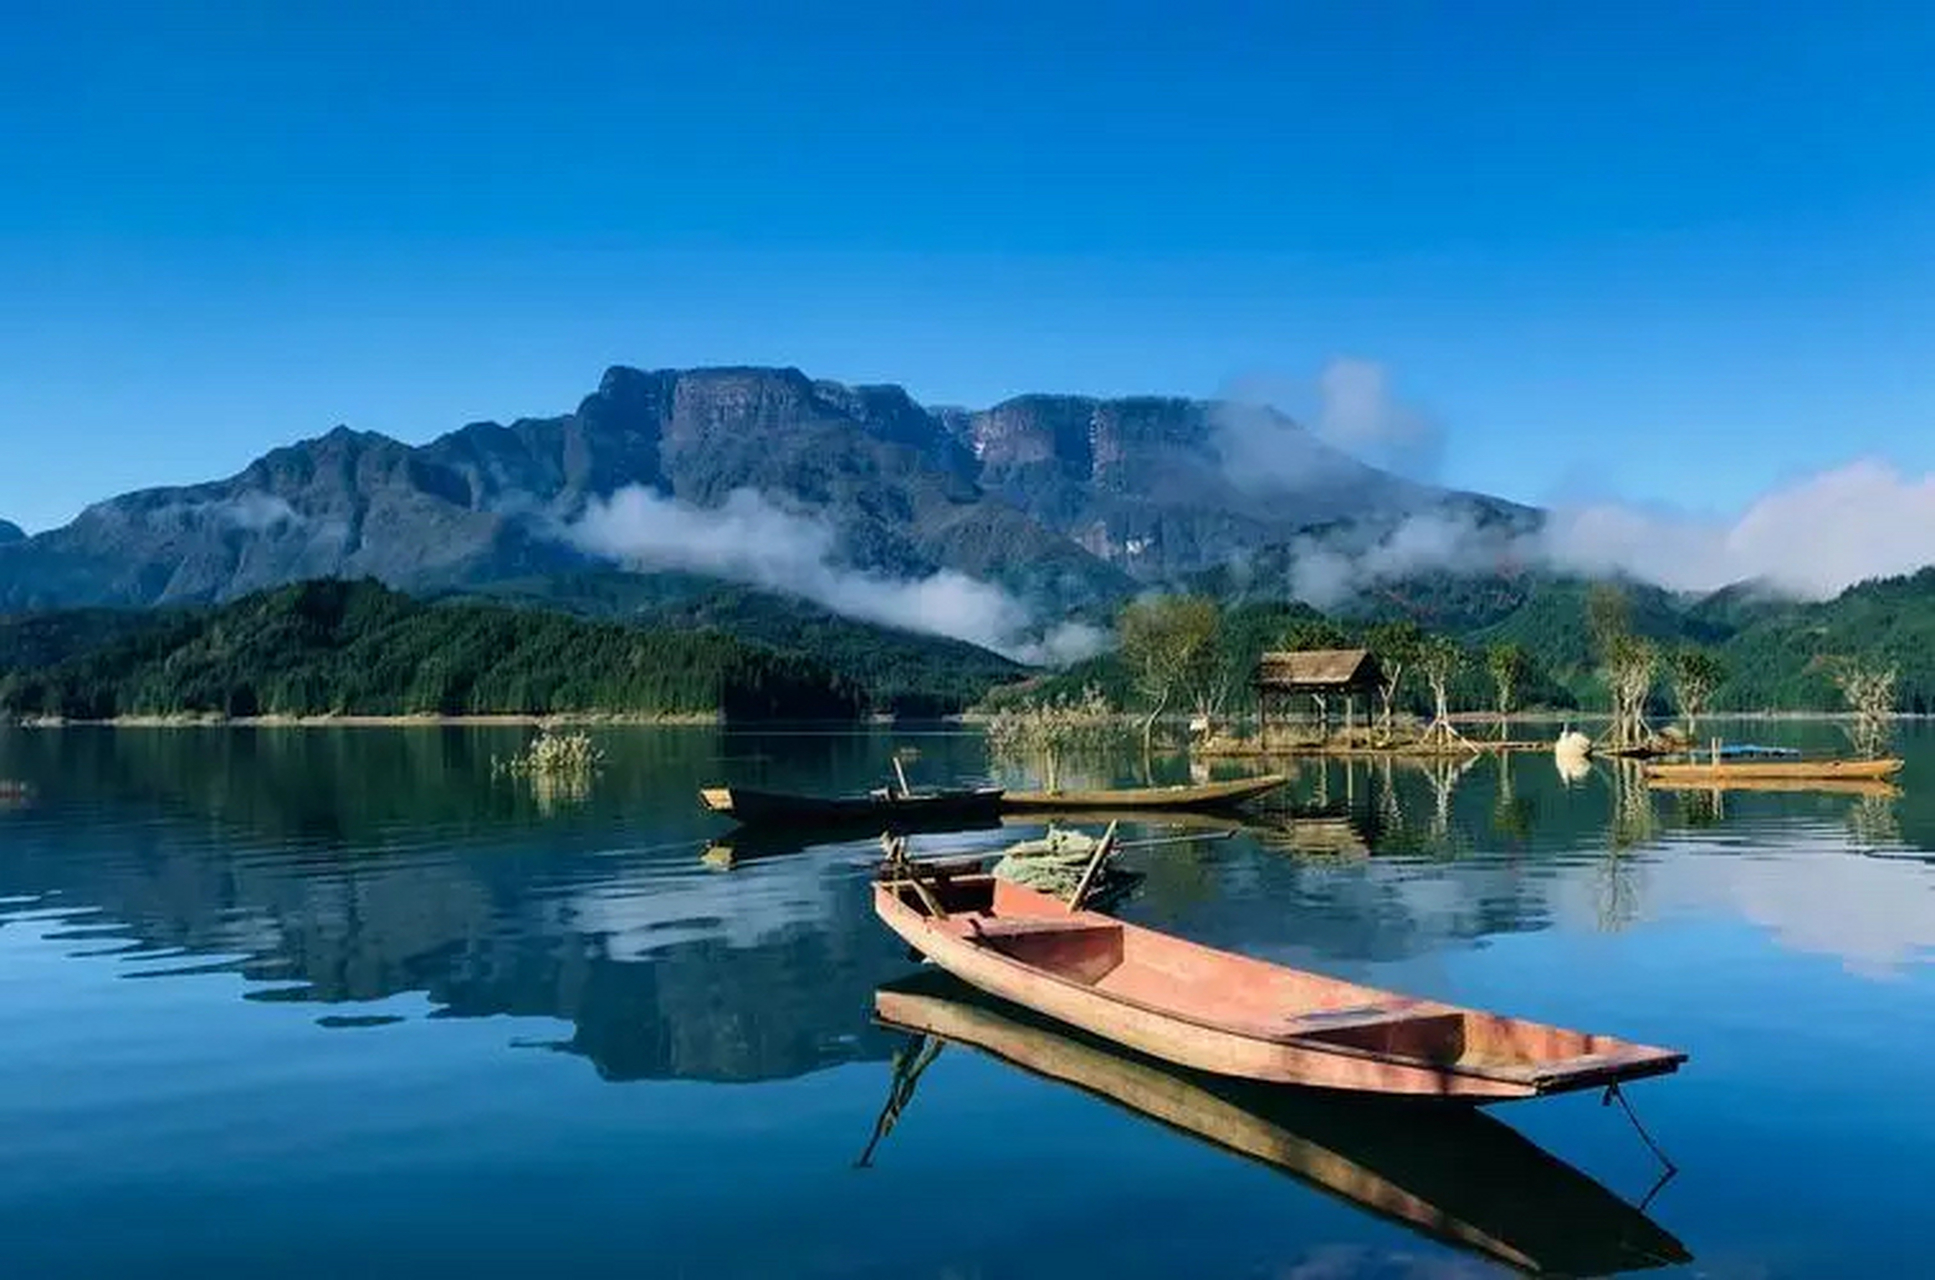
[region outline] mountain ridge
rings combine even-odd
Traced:
[[[1221,451],[1227,404],[1171,397],[1014,396],[986,409],[926,408],[897,384],[842,385],[795,369],[748,366],[646,370],[615,365],[573,411],[551,417],[470,423],[418,445],[345,427],[268,451],[226,479],[124,494],[92,504],[67,526],[0,544],[0,609],[219,602],[262,589],[324,576],[374,577],[402,590],[436,591],[610,567],[571,536],[592,505],[635,487],[671,504],[670,519],[715,508],[746,489],[827,530],[829,564],[883,581],[920,580],[949,570],[997,586],[1044,615],[1108,607],[1136,591],[1294,537],[1311,525],[1462,505],[1501,519],[1535,519],[1532,508],[1418,484],[1348,458],[1287,419],[1273,419],[1281,482],[1263,487],[1236,483]]]

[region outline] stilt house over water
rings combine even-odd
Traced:
[[[1355,699],[1364,696],[1367,710],[1385,678],[1375,658],[1367,649],[1358,649],[1271,651],[1261,654],[1253,679],[1260,734],[1267,735],[1272,716],[1280,720],[1292,718],[1304,698],[1310,699],[1320,726],[1328,731],[1333,698],[1341,703],[1344,727],[1347,733],[1354,727]]]

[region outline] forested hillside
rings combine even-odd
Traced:
[[[786,651],[810,654],[868,692],[871,708],[914,717],[953,714],[975,703],[992,688],[1027,674],[1019,664],[963,641],[855,621],[800,599],[684,572],[620,573],[601,572],[540,577],[487,584],[474,593],[490,600],[649,627],[679,629],[714,628],[743,640]]]
[[[490,604],[427,605],[368,581],[321,580],[252,595],[220,609],[127,615],[93,613],[31,616],[0,621],[0,715],[102,719],[120,715],[210,713],[234,715],[561,713],[583,711],[660,715],[719,715],[733,720],[854,718],[868,707],[867,691],[814,658],[750,644],[717,631],[648,630]]]

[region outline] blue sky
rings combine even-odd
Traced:
[[[567,410],[609,364],[782,363],[846,381],[897,380],[928,402],[984,404],[1023,390],[1212,394],[1235,383],[1307,381],[1336,356],[1381,363],[1397,395],[1448,431],[1442,479],[1530,501],[1604,495],[1723,511],[1820,469],[1872,454],[1914,477],[1935,468],[1935,17],[1898,5],[1199,5],[775,5],[376,4],[69,4],[10,14],[0,74],[0,516],[47,528],[110,492],[230,474],[266,448],[343,422],[420,441],[470,420]]]

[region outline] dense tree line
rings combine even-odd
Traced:
[[[429,606],[369,581],[321,580],[252,595],[217,610],[149,613],[127,628],[39,616],[0,623],[0,653],[49,655],[59,647],[48,636],[65,628],[76,647],[53,661],[9,666],[0,677],[0,714],[98,719],[135,714],[541,714],[590,711],[663,715],[718,714],[730,719],[853,719],[868,705],[865,691],[815,658],[756,646],[712,630],[650,630],[472,602]]]
[[[1583,710],[1613,714],[1629,736],[1664,717],[1687,719],[1728,711],[1839,711],[1847,709],[1846,678],[1850,667],[1893,673],[1892,706],[1903,713],[1935,713],[1935,570],[1934,566],[1909,576],[1859,584],[1829,602],[1801,603],[1744,587],[1695,599],[1649,586],[1548,578],[1512,587],[1463,590],[1437,583],[1390,595],[1379,609],[1334,618],[1297,603],[1253,602],[1221,606],[1214,647],[1191,646],[1184,685],[1216,692],[1217,709],[1236,714],[1254,710],[1248,676],[1264,649],[1370,648],[1385,667],[1408,667],[1394,694],[1394,709],[1435,715],[1439,700],[1429,671],[1441,675],[1445,705],[1456,711]],[[1119,708],[1149,713],[1163,702],[1143,665],[1116,651],[1019,687],[994,689],[986,704],[995,710],[1023,699],[1070,699],[1092,688]],[[1176,706],[1173,691],[1165,711],[1201,708]],[[1185,630],[1206,631],[1200,616]]]
[[[710,628],[769,648],[812,655],[867,691],[870,709],[916,718],[954,714],[978,702],[992,687],[1024,676],[1024,668],[1000,655],[959,640],[852,620],[806,601],[772,592],[695,575],[668,571],[645,574],[597,573],[566,574],[491,584],[468,591],[466,596],[654,628],[681,630]]]

